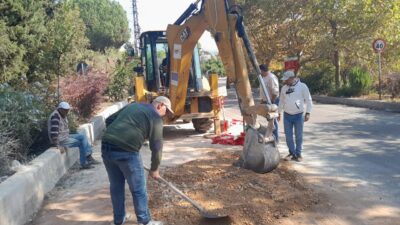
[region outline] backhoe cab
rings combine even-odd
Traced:
[[[170,87],[176,83],[178,78],[174,77],[171,81],[171,76],[176,76],[176,74],[170,72],[170,53],[165,31],[149,31],[141,34],[140,40],[141,58],[141,64],[134,69],[139,74],[135,79],[136,90],[135,97],[135,101],[140,102],[149,102],[155,97],[159,95],[169,95]],[[193,50],[193,56],[190,62],[188,62],[189,68],[189,75],[187,85],[186,98],[179,99],[184,105],[183,110],[176,111],[176,102],[172,107],[175,112],[174,117],[170,117],[168,122],[172,122],[179,118],[187,122],[191,120],[196,131],[203,133],[211,128],[213,121],[217,124],[219,123],[219,113],[220,107],[217,105],[213,105],[213,101],[218,101],[218,77],[215,73],[207,77],[201,73],[199,50],[196,45]],[[217,128],[216,133],[221,132]],[[214,82],[213,86],[209,85]]]
[[[156,95],[165,95],[169,97],[175,114],[174,118],[169,118],[170,123],[178,118],[192,120],[196,130],[203,132],[211,126],[210,118],[214,120],[217,135],[219,131],[219,113],[220,109],[218,89],[218,79],[216,74],[206,78],[201,73],[199,65],[199,55],[196,46],[199,39],[207,29],[214,38],[228,79],[228,84],[234,84],[238,98],[239,106],[245,122],[247,126],[244,149],[240,165],[259,173],[269,172],[277,166],[280,158],[272,132],[274,127],[272,118],[277,117],[277,106],[272,103],[262,79],[258,63],[247,35],[239,9],[233,0],[201,0],[197,0],[182,14],[174,24],[169,24],[166,31],[145,32],[141,36],[141,61],[142,65],[136,68],[136,72],[142,72],[142,76],[136,76],[136,102],[150,102]],[[261,88],[267,97],[267,104],[255,104],[252,94],[246,60],[246,52],[261,84]],[[261,126],[257,121],[257,114],[269,118],[268,125]]]

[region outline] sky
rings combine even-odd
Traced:
[[[138,11],[138,18],[140,27],[142,32],[153,30],[165,30],[168,24],[174,23],[178,18],[186,9],[191,3],[195,2],[195,0],[136,0]],[[205,32],[200,40],[201,45],[203,49],[207,51],[216,52],[217,48],[214,41],[208,32]],[[121,4],[127,13],[128,19],[130,26],[131,31],[133,31],[132,1],[133,0],[115,0]],[[133,37],[133,32],[131,35],[131,40]]]

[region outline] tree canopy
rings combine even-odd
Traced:
[[[4,0],[0,4],[0,83],[8,82],[14,87],[24,89],[27,84],[35,82],[50,81],[54,78],[56,73],[67,64],[75,64],[77,59],[86,48],[87,40],[84,34],[84,24],[79,18],[79,11],[67,6],[64,4],[55,4],[50,0]]]
[[[49,5],[48,1],[40,0],[36,1],[10,0],[0,1],[0,28],[1,32],[0,37],[0,52],[1,57],[0,78],[0,82],[7,82],[12,80],[27,79],[32,74],[38,59],[35,55],[41,48],[46,36],[46,29],[45,25],[47,17],[44,5]]]
[[[77,6],[80,11],[80,16],[83,20],[86,26],[86,34],[90,41],[90,47],[94,50],[99,50],[103,51],[109,47],[113,47],[117,48],[129,40],[129,28],[126,13],[122,7],[118,2],[109,0],[72,0],[71,3]]]
[[[245,17],[245,22],[256,51],[257,57],[265,63],[269,63],[273,60],[283,61],[285,57],[298,56],[302,66],[318,63],[325,65],[328,61],[334,69],[335,82],[337,87],[346,82],[346,71],[355,66],[366,67],[371,70],[374,65],[376,57],[372,50],[371,45],[374,39],[381,38],[387,39],[388,49],[383,54],[383,59],[387,63],[387,68],[398,69],[398,57],[393,56],[400,50],[398,30],[400,25],[399,18],[400,0],[391,1],[379,0],[375,1],[363,0],[290,0],[286,1],[274,0],[238,0],[243,7],[243,13]]]

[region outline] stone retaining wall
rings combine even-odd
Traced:
[[[55,148],[50,148],[32,161],[28,165],[24,165],[21,170],[0,184],[0,225],[22,225],[27,223],[30,219],[40,208],[44,198],[47,193],[52,190],[61,177],[67,172],[70,167],[76,163],[79,157],[79,151],[66,151],[66,154],[60,154],[59,150]],[[92,143],[100,137],[105,127],[105,119],[110,115],[118,110],[127,104],[126,102],[121,102],[109,107],[94,117],[89,123],[81,125],[77,131],[85,133]]]

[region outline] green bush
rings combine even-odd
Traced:
[[[324,64],[311,68],[304,68],[301,74],[301,78],[302,82],[306,83],[309,88],[311,94],[327,94],[333,91],[334,87],[334,71],[332,66]]]
[[[111,100],[115,101],[119,101],[125,98],[129,94],[129,90],[131,86],[131,79],[133,79],[133,68],[136,64],[136,60],[126,64],[122,63],[118,63],[118,64],[114,72],[111,77],[111,79],[106,91],[106,95],[110,97]]]
[[[225,70],[222,61],[219,56],[212,56],[210,59],[202,61],[201,64],[202,73],[205,74],[208,72],[209,74],[214,73],[218,74],[220,77],[224,77],[225,75]]]
[[[369,91],[370,86],[371,88],[372,81],[370,76],[366,71],[361,69],[357,67],[353,67],[350,71],[347,76],[349,80],[349,84],[351,89],[352,95],[353,96],[359,96],[363,94],[367,94]]]
[[[334,91],[332,95],[338,97],[352,97],[359,96],[363,94],[367,94],[369,93],[372,82],[370,75],[365,71],[357,67],[354,67],[347,72],[346,76],[348,79],[348,85],[342,87]]]
[[[12,159],[25,160],[29,152],[30,147],[41,134],[47,117],[46,107],[44,99],[35,95],[30,92],[20,92],[16,91],[7,85],[0,85],[0,146],[2,146],[0,149],[0,161],[7,161],[7,159]]]
[[[343,87],[342,87],[333,91],[332,95],[336,97],[350,97],[354,96],[354,91],[351,87],[345,86]]]

